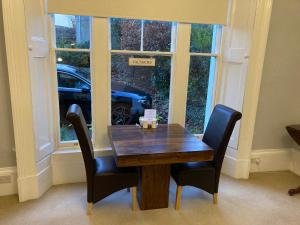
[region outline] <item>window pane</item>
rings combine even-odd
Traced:
[[[214,25],[196,24],[192,24],[191,33],[190,52],[206,53],[210,53],[212,52],[213,32]]]
[[[58,72],[58,87],[65,88],[75,88],[79,89],[86,88],[88,87],[84,80],[78,79],[78,78],[73,76],[70,74],[62,72]]]
[[[86,49],[90,48],[90,17],[82,16],[65,15],[59,14],[55,14],[54,17],[55,22],[56,40],[56,46],[59,48],[81,48]]]
[[[135,50],[139,51],[140,50],[141,42],[141,22],[140,20],[118,19],[112,18],[111,21],[111,49],[114,50]]]
[[[203,133],[205,119],[206,103],[208,94],[208,88],[209,80],[210,76],[214,76],[215,59],[213,57],[199,56],[191,56],[189,76],[188,87],[187,103],[186,108],[186,128],[192,133],[199,134]]]
[[[144,51],[170,51],[171,47],[171,39],[172,23],[170,22],[150,21],[145,21],[144,24],[143,40],[144,44]]]
[[[155,59],[155,67],[135,66],[129,66],[128,62],[130,57],[139,58],[140,56],[116,55],[112,55],[111,64],[111,87],[112,91],[111,96],[111,103],[112,113],[111,111],[112,124],[133,124],[138,123],[138,118],[144,114],[144,109],[149,108],[156,109],[159,116],[160,116],[159,123],[168,123],[169,98],[171,61],[171,57],[159,56],[151,57]],[[150,58],[146,56],[141,57],[144,58]]]
[[[56,55],[57,57],[57,70],[58,90],[59,100],[60,122],[60,131],[61,141],[69,141],[77,139],[75,132],[71,124],[66,121],[65,117],[69,107],[72,104],[78,104],[81,108],[88,125],[90,131],[91,133],[91,125],[92,121],[91,112],[91,94],[90,71],[90,58],[89,53],[81,52],[73,52],[57,51]]]

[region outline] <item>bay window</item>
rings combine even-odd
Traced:
[[[52,18],[54,22],[53,53],[55,57],[55,93],[57,97],[57,139],[59,145],[69,143],[76,144],[76,136],[72,127],[64,118],[69,105],[75,103],[81,106],[96,147],[107,146],[106,126],[111,125],[137,124],[139,116],[143,116],[145,109],[152,108],[157,110],[159,123],[171,123],[182,121],[191,133],[198,134],[203,133],[206,122],[214,103],[217,69],[220,45],[221,26],[215,25],[193,24],[183,24],[171,22],[129,19],[87,17],[55,14]],[[174,93],[182,89],[185,95],[174,97]],[[175,107],[174,100],[181,98],[180,107]],[[179,41],[178,36],[184,37],[185,44]],[[183,119],[174,119],[174,113],[178,116]],[[178,29],[182,25],[186,29]],[[182,47],[182,45],[189,45],[189,47]]]

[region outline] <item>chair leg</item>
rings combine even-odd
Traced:
[[[132,196],[132,210],[135,211],[137,210],[137,187],[133,187],[131,188]]]
[[[87,205],[87,215],[91,215],[93,212],[93,203],[88,202]]]
[[[179,186],[177,186],[176,197],[175,210],[179,210],[180,209],[181,197],[182,190],[182,186],[177,185]]]
[[[213,202],[214,204],[218,204],[218,193],[214,193],[213,196]]]
[[[130,192],[130,188],[127,188],[127,192]]]

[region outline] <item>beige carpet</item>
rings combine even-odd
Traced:
[[[94,214],[88,218],[85,213],[85,201],[86,197],[85,188],[85,184],[73,184],[57,186],[52,188],[41,199],[18,204],[17,196],[0,197],[0,225],[71,225],[88,224],[119,225],[134,224],[141,225],[154,224],[154,225],[167,224],[178,225],[176,224],[221,225],[300,225],[300,195],[292,197],[287,195],[288,188],[300,185],[300,177],[288,172],[277,172],[275,173],[268,173],[252,174],[249,180],[236,180],[226,176],[222,176],[220,185],[219,200],[219,205],[212,205],[212,196],[194,188],[189,187],[183,188],[182,203],[182,208],[179,212],[174,210],[175,186],[172,182],[170,193],[170,201],[169,208],[165,209],[144,211],[131,212],[131,195],[125,190],[116,193],[107,198],[95,205]]]

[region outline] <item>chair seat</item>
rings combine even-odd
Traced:
[[[138,183],[138,173],[137,168],[133,167],[117,168],[116,164],[113,156],[104,156],[95,158],[96,164],[96,172],[95,176],[93,180],[93,186],[94,186],[93,190],[97,190],[93,192],[93,201],[94,203],[117,191],[127,188],[132,187],[136,187]]]
[[[176,164],[172,165],[171,170],[172,177],[179,186],[193,186],[204,189],[206,191],[210,193],[214,193],[215,169],[212,164],[211,162],[190,162],[188,163],[184,163]]]
[[[96,176],[106,175],[123,174],[136,174],[137,176],[137,168],[135,167],[126,167],[120,168],[122,167],[117,167],[115,160],[113,156],[102,156],[104,157],[99,157],[95,158],[96,162]]]
[[[176,199],[176,209],[179,209],[180,205],[180,197],[182,186],[193,186],[201,189],[213,195],[214,203],[217,203],[217,196],[219,184],[220,174],[226,150],[232,133],[234,128],[237,121],[241,119],[242,115],[241,113],[235,110],[230,108],[223,105],[217,104],[214,108],[207,125],[204,133],[202,141],[211,147],[214,151],[214,159],[210,162],[200,162],[177,164],[172,167],[171,172],[172,176],[177,184],[178,185]]]

